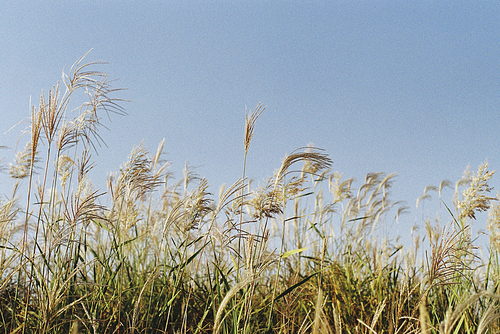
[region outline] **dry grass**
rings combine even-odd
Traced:
[[[387,226],[395,223],[406,207],[391,199],[391,188],[396,174],[370,173],[360,184],[332,170],[332,161],[322,150],[311,147],[301,148],[287,155],[273,176],[262,187],[252,188],[245,173],[247,156],[258,118],[265,109],[260,103],[252,113],[246,113],[242,178],[213,196],[208,182],[187,165],[180,180],[174,180],[169,163],[162,160],[163,141],[153,155],[142,145],[133,148],[128,160],[109,177],[106,191],[97,189],[91,180],[95,170],[92,155],[104,143],[100,135],[103,113],[125,114],[120,99],[114,97],[120,90],[111,88],[107,75],[94,69],[102,62],[84,64],[82,56],[63,78],[64,94],[58,84],[41,96],[39,106],[31,109],[30,126],[23,132],[29,135],[25,149],[17,153],[9,171],[13,181],[13,195],[0,203],[0,333],[390,333],[494,333],[500,330],[498,306],[500,217],[499,198],[491,197],[488,182],[494,175],[484,163],[476,173],[468,172],[455,185],[454,209],[434,225],[425,220],[419,223],[429,233],[423,239],[414,233],[414,245],[401,245],[386,235]],[[477,213],[487,210],[491,213],[487,222],[492,246],[485,260],[480,258],[469,228]],[[416,206],[422,205],[436,191],[443,202],[442,189],[453,185],[444,180],[438,187],[428,186]]]

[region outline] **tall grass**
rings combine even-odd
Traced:
[[[26,148],[18,153],[8,171],[14,182],[13,194],[0,202],[0,333],[428,333],[494,333],[500,330],[498,306],[500,218],[499,197],[493,199],[488,182],[493,175],[486,164],[481,165],[476,173],[468,172],[457,182],[454,199],[442,201],[448,212],[438,222],[421,221],[428,234],[422,238],[415,233],[413,245],[400,245],[397,238],[387,232],[406,208],[389,197],[395,174],[371,173],[359,184],[332,170],[332,161],[322,150],[312,147],[301,148],[287,155],[272,177],[260,187],[252,187],[246,175],[246,161],[257,120],[265,108],[261,105],[246,115],[242,178],[228,187],[222,186],[218,195],[211,194],[209,182],[187,165],[178,181],[174,178],[168,162],[163,160],[163,141],[152,154],[143,145],[133,148],[127,161],[109,177],[106,190],[96,189],[91,177],[95,171],[92,157],[103,143],[100,133],[104,114],[126,114],[105,73],[96,70],[102,63],[83,63],[83,56],[47,94],[42,93],[38,107],[32,107]],[[485,259],[481,258],[470,230],[478,212],[487,210],[491,212],[486,224],[492,240]],[[442,188],[452,184],[444,181],[439,188],[440,197]]]

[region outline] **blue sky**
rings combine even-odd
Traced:
[[[105,123],[109,129],[100,134],[109,146],[100,148],[95,176],[96,187],[105,188],[105,174],[119,168],[134,145],[142,142],[154,152],[159,142],[165,137],[165,158],[173,162],[172,171],[180,177],[185,161],[196,167],[199,176],[205,176],[216,191],[220,184],[235,182],[242,173],[244,112],[261,102],[268,107],[258,120],[248,159],[247,174],[259,181],[272,175],[286,153],[311,143],[326,150],[334,162],[333,169],[361,181],[368,172],[399,173],[393,189],[393,199],[406,201],[411,213],[402,218],[399,233],[406,233],[415,221],[415,202],[428,184],[438,185],[443,179],[458,180],[467,165],[474,169],[487,158],[491,169],[500,169],[498,140],[500,124],[500,3],[496,1],[372,1],[107,1],[5,2],[0,13],[0,144],[12,148],[0,151],[5,163],[11,161],[22,125],[5,132],[29,114],[30,95],[35,106],[42,90],[48,91],[75,60],[93,48],[87,59],[109,61],[101,69],[119,80],[113,85],[129,89],[117,95],[132,101],[123,105],[129,115],[125,117],[114,115]],[[2,195],[10,193],[10,188],[2,185]],[[497,175],[491,184],[500,190]]]

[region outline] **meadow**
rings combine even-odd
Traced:
[[[246,158],[259,117],[266,109],[261,105],[246,113],[242,143],[244,151],[241,179],[229,186],[221,185],[218,195],[209,193],[210,183],[189,167],[184,168],[181,179],[174,178],[168,161],[163,160],[163,141],[153,152],[141,145],[133,148],[127,161],[108,178],[107,189],[99,189],[91,182],[95,165],[92,157],[100,147],[103,115],[125,114],[122,100],[114,96],[121,90],[113,87],[100,62],[85,63],[83,56],[48,93],[42,93],[39,105],[32,108],[25,147],[6,168],[13,183],[13,191],[0,202],[0,333],[409,333],[495,333],[500,331],[499,282],[500,206],[487,182],[495,175],[484,163],[475,171],[467,170],[455,184],[444,180],[438,187],[426,189],[438,193],[444,209],[443,218],[418,222],[425,229],[419,233],[412,231],[413,245],[402,245],[389,231],[406,208],[389,197],[395,174],[374,173],[366,175],[360,184],[334,170],[331,158],[321,149],[313,147],[299,148],[286,156],[264,185],[253,186],[246,172]],[[491,241],[487,252],[478,252],[471,224],[484,224]],[[454,198],[440,198],[443,188],[454,188]],[[489,211],[487,221],[477,221],[478,212]]]

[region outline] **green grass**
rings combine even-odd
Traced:
[[[488,185],[493,174],[483,165],[457,182],[454,199],[441,199],[448,209],[444,219],[432,224],[428,221],[419,222],[428,231],[425,237],[414,236],[414,244],[403,246],[384,233],[405,209],[390,199],[390,190],[396,174],[368,174],[359,187],[332,169],[332,160],[321,150],[310,146],[290,153],[264,186],[252,189],[246,176],[246,161],[256,123],[264,108],[260,105],[246,116],[242,178],[216,195],[209,193],[209,182],[187,167],[178,181],[173,178],[168,163],[162,159],[163,141],[153,154],[142,146],[134,147],[128,160],[109,178],[106,191],[95,189],[91,179],[94,165],[92,155],[102,142],[99,132],[102,126],[101,120],[105,113],[125,114],[121,100],[112,97],[119,91],[111,87],[106,74],[95,70],[101,63],[82,64],[83,56],[63,79],[63,90],[58,84],[42,97],[39,106],[32,108],[28,142],[8,169],[15,185],[11,197],[0,202],[0,333],[494,333],[500,330],[498,309],[500,208]],[[487,210],[491,212],[486,224],[492,240],[487,258],[480,258],[470,227],[478,212]]]

